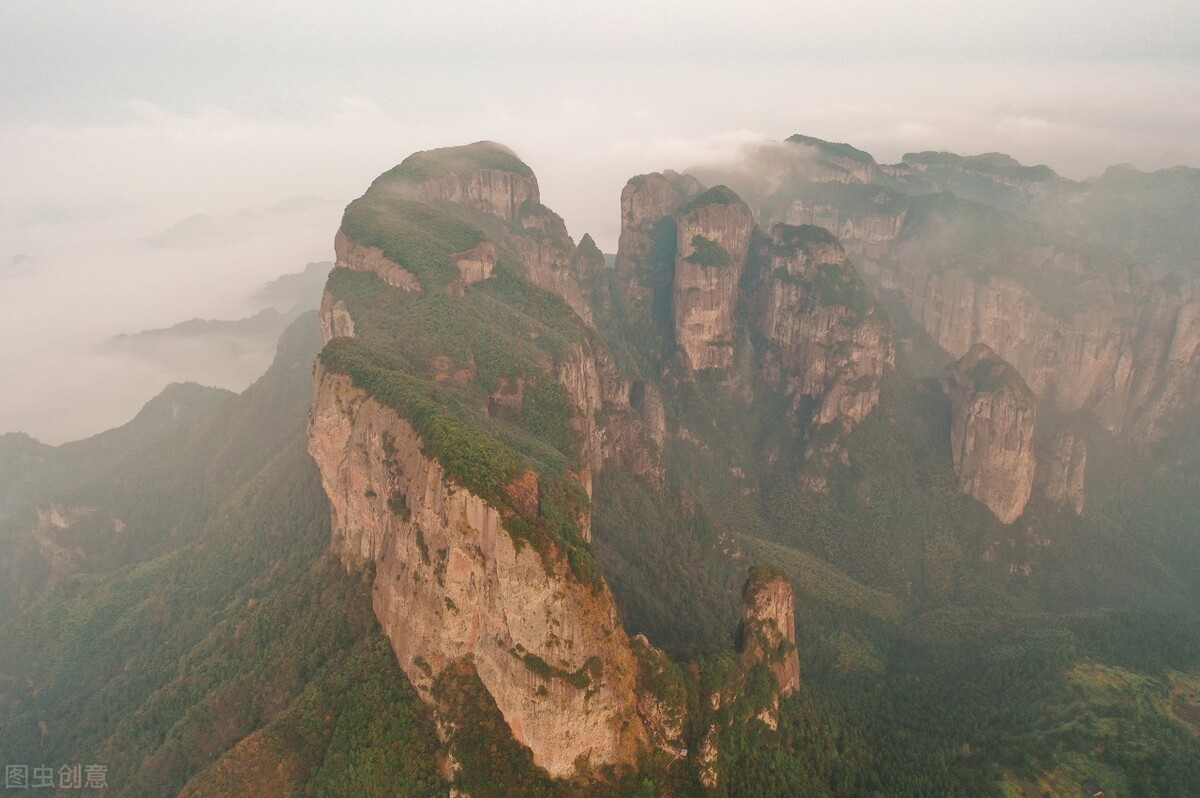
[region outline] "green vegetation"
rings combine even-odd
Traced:
[[[988,357],[980,360],[966,375],[978,392],[993,392],[1011,391],[1026,398],[1031,404],[1036,401],[1034,394],[1012,365],[997,357]]]
[[[707,268],[725,268],[732,264],[731,258],[728,252],[719,244],[700,235],[694,235],[691,244],[693,251],[685,260],[690,263]]]
[[[806,291],[817,304],[824,306],[844,306],[850,310],[852,319],[860,320],[866,316],[873,303],[869,292],[853,270],[842,265],[818,264],[809,278],[803,282]]]
[[[710,205],[727,205],[744,204],[740,197],[731,189],[724,185],[716,185],[694,196],[680,209],[679,214],[685,214]]]
[[[799,250],[806,250],[810,244],[831,245],[841,247],[841,243],[835,235],[825,228],[813,225],[794,225],[779,223],[771,226],[771,236],[776,253],[786,255]]]
[[[668,773],[669,764],[650,760],[637,772],[616,772],[611,768],[593,768],[583,762],[583,776],[570,782],[555,780],[533,765],[531,751],[515,741],[502,715],[473,668],[468,662],[461,661],[446,668],[434,683],[433,692],[441,713],[457,730],[450,748],[460,767],[453,783],[457,789],[476,798],[608,798],[614,795],[644,797],[659,795],[684,795],[668,786],[681,780],[679,773]],[[662,793],[656,788],[660,785],[667,788]]]
[[[371,190],[386,188],[395,183],[414,185],[450,174],[467,175],[483,169],[510,172],[527,177],[533,177],[533,171],[508,148],[494,142],[482,141],[469,145],[418,152],[409,156],[400,164],[377,178],[372,185]]]
[[[408,687],[370,612],[369,574],[348,574],[327,551],[330,515],[315,468],[303,445],[309,362],[316,352],[315,319],[309,313],[282,347],[275,366],[254,388],[142,443],[131,460],[111,463],[112,471],[74,487],[75,499],[101,503],[123,517],[130,547],[108,526],[103,538],[124,562],[103,561],[91,572],[67,575],[0,622],[0,672],[17,678],[0,682],[4,721],[0,726],[0,754],[7,762],[102,762],[108,764],[108,784],[121,795],[177,795],[183,790],[256,795],[261,785],[286,783],[299,794],[334,795],[348,778],[359,795],[397,794],[397,779],[407,784],[402,795],[425,796],[445,792],[435,766],[431,719]]]
[[[350,308],[359,337],[330,342],[321,361],[408,419],[453,481],[499,507],[509,532],[588,585],[610,582],[626,629],[671,652],[674,662],[634,639],[639,684],[673,712],[688,707],[683,743],[694,752],[715,727],[720,796],[999,796],[1021,791],[1068,797],[1088,778],[1122,795],[1189,796],[1200,781],[1200,549],[1194,534],[1200,507],[1200,418],[1185,412],[1170,421],[1158,451],[1134,451],[1105,431],[1078,421],[1088,444],[1088,509],[1082,518],[1034,498],[1019,523],[1006,527],[959,490],[949,459],[949,402],[935,380],[946,355],[909,328],[913,348],[884,379],[880,406],[852,431],[810,426],[811,405],[793,403],[757,369],[751,333],[742,329],[732,372],[682,377],[671,368],[671,288],[678,232],[671,218],[656,226],[650,256],[633,267],[652,299],[598,325],[631,385],[634,405],[652,386],[662,394],[668,420],[662,480],[630,474],[617,459],[595,477],[594,549],[578,536],[587,500],[578,476],[584,466],[569,397],[553,375],[592,337],[561,299],[526,282],[512,252],[502,251],[493,277],[454,296],[444,290],[456,275],[450,256],[497,232],[500,222],[428,208],[403,197],[410,185],[454,167],[527,169],[500,147],[481,146],[414,155],[347,210],[347,231],[417,275],[422,292],[393,290],[372,274],[336,270],[327,288]],[[104,761],[120,794],[441,795],[440,757],[454,753],[455,787],[472,796],[702,796],[695,762],[656,752],[621,774],[582,761],[580,779],[550,780],[513,736],[467,657],[436,676],[433,708],[419,701],[372,618],[370,572],[347,573],[327,552],[329,510],[302,439],[314,342],[286,341],[273,371],[242,397],[184,389],[183,421],[149,417],[106,440],[60,453],[19,437],[0,440],[16,464],[0,463],[0,565],[13,576],[0,597],[0,757],[5,762]],[[835,205],[842,218],[908,212],[908,255],[981,277],[1013,275],[1058,312],[1070,312],[1087,284],[1024,260],[1035,247],[1070,253],[1042,224],[945,194],[910,199],[891,186],[811,184],[771,200]],[[795,589],[802,690],[777,702],[773,675],[763,664],[747,667],[732,654],[739,590],[783,574]],[[53,576],[27,531],[50,500],[99,508],[63,535],[83,555],[73,572]],[[813,302],[871,312],[871,299],[850,268],[818,263],[802,280]],[[573,672],[518,648],[511,653],[533,674],[586,690],[605,675],[595,657]],[[819,227],[777,226],[779,247],[833,245],[834,236]],[[1008,384],[1014,374],[985,363],[972,377],[982,390]],[[860,150],[796,137],[796,141],[866,164]],[[417,531],[416,545],[436,577],[446,568]],[[1162,289],[1182,292],[1187,271],[1163,271]],[[692,242],[700,260],[720,261],[715,242]],[[386,507],[403,518],[416,509],[395,492]],[[456,732],[444,745],[434,735],[434,712]],[[587,288],[590,297],[616,291],[608,273]],[[1091,263],[1111,277],[1125,267],[1117,256]],[[1010,165],[989,155],[965,165],[1002,171]],[[738,201],[720,186],[698,204]],[[1170,186],[1154,184],[1143,202],[1161,204]],[[606,407],[601,419],[623,419],[624,408]]]
[[[871,155],[846,143],[833,143],[813,137],[800,134],[794,134],[785,141],[815,148],[820,152],[828,157],[839,157],[865,164],[874,164],[875,160]]]
[[[303,752],[316,762],[305,791],[314,796],[360,795],[365,796],[441,796],[446,789],[436,766],[436,738],[432,715],[397,667],[390,646],[382,634],[375,633],[353,649],[345,664],[311,686],[282,719],[267,728],[279,752]]]
[[[722,655],[703,657],[694,697],[719,688],[737,697],[723,714],[707,715],[702,703],[692,705],[690,748],[714,720],[722,728],[719,795],[998,795],[1014,778],[1066,796],[1086,777],[1133,794],[1186,796],[1200,753],[1195,739],[1168,712],[1166,676],[1153,675],[1157,717],[1145,732],[1131,732],[1137,699],[1123,688],[1102,701],[1079,695],[1071,674],[1082,662],[1152,675],[1200,668],[1192,606],[1179,616],[1182,585],[1170,596],[1160,591],[1179,577],[1163,575],[1154,555],[1132,554],[1140,544],[1099,520],[1077,519],[1034,503],[1027,516],[1034,529],[1055,529],[1053,544],[1044,551],[1020,544],[991,565],[983,559],[991,543],[1013,537],[983,507],[960,494],[948,457],[949,406],[935,379],[914,380],[902,373],[886,379],[880,407],[845,440],[851,461],[823,473],[831,489],[826,495],[810,490],[800,476],[811,469],[783,411],[761,392],[751,402],[723,389],[718,381],[660,382],[670,418],[700,440],[669,445],[667,497],[636,499],[644,489],[607,473],[597,484],[596,549],[628,626],[682,657],[727,650],[736,601],[727,605],[731,563],[705,556],[714,549],[739,552],[741,563],[771,563],[787,574],[795,588],[803,689],[779,707],[779,731],[773,733],[756,715],[769,690]],[[1113,504],[1127,510],[1129,536],[1152,515],[1128,504],[1140,489],[1130,486],[1113,495]],[[1168,547],[1180,564],[1186,516],[1199,510],[1180,509]],[[676,489],[689,500],[691,530],[660,507],[678,503]],[[1010,576],[1007,561],[1038,560],[1031,577]],[[1157,617],[1134,607],[1148,600],[1173,613]],[[729,607],[729,615],[695,616],[712,606]],[[1129,781],[1147,770],[1171,775]],[[1180,495],[1159,503],[1181,509]]]
[[[678,708],[678,712],[673,715],[677,720],[688,703],[688,684],[682,669],[667,656],[646,644],[641,637],[631,639],[632,649],[637,660],[639,672],[638,684],[640,689],[646,690],[667,708]]]
[[[439,290],[459,275],[451,255],[474,247],[484,240],[483,233],[452,214],[401,196],[369,192],[348,206],[343,217],[342,229],[349,238],[364,246],[379,248],[387,258],[411,272],[425,291]]]
[[[657,495],[645,483],[614,469],[603,471],[594,488],[593,547],[621,611],[623,622],[630,634],[645,634],[658,646],[677,656],[686,657],[731,646],[737,621],[739,576],[717,549],[717,530],[707,515],[680,513],[676,508],[679,494]]]
[[[833,612],[888,622],[898,622],[902,616],[903,604],[895,595],[865,586],[822,560],[802,550],[772,543],[756,538],[745,536],[739,539],[754,562],[776,563],[793,586],[799,602],[824,607]]]
[[[356,324],[357,338],[332,340],[320,357],[327,370],[349,375],[355,385],[399,412],[421,435],[424,453],[441,463],[450,478],[506,513],[505,528],[537,549],[549,571],[563,554],[575,575],[589,584],[599,585],[599,572],[578,527],[589,503],[576,474],[581,470],[581,442],[572,425],[573,410],[568,392],[554,377],[555,364],[564,364],[587,335],[585,327],[561,298],[526,282],[514,257],[504,250],[491,278],[470,287],[462,298],[435,289],[416,293],[393,289],[371,273],[335,269],[327,287],[332,295],[345,301]],[[439,223],[421,232],[433,243],[425,250],[455,271],[449,255],[467,240],[453,237],[471,228],[455,217],[423,206]],[[411,243],[407,229],[387,215],[367,218],[374,227],[366,235],[396,236],[404,247]],[[513,485],[530,472],[536,475],[534,500],[514,494]]]
[[[526,463],[519,453],[504,445],[498,438],[459,420],[451,410],[431,397],[431,387],[398,369],[382,365],[372,356],[375,352],[354,339],[340,338],[330,342],[321,355],[322,364],[330,371],[349,375],[356,386],[399,412],[422,436],[424,452],[441,463],[463,486],[485,499],[499,503],[504,501],[506,487],[523,473]]]

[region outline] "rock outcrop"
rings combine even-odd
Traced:
[[[375,569],[374,610],[407,676],[427,699],[434,679],[451,664],[469,661],[496,702],[516,739],[531,749],[535,763],[556,776],[572,776],[578,763],[632,764],[647,744],[647,731],[638,717],[637,664],[607,587],[588,586],[572,579],[562,559],[547,564],[531,546],[520,544],[505,527],[505,517],[485,501],[449,480],[440,464],[422,454],[422,440],[409,423],[350,383],[350,378],[318,369],[308,443],[332,506],[335,550],[349,566],[372,562]]]
[[[467,146],[438,149],[414,154],[391,173],[386,174],[379,180],[387,180],[398,170],[412,186],[411,195],[428,204],[452,204],[497,217],[509,223],[518,222],[526,203],[540,203],[540,190],[534,173],[509,149],[494,142],[481,141]]]
[[[749,202],[762,226],[778,222],[824,226],[837,235],[874,289],[893,298],[951,357],[963,357],[975,344],[984,343],[1014,366],[1034,392],[1063,414],[1083,411],[1109,431],[1144,445],[1161,441],[1178,410],[1200,397],[1200,286],[1187,277],[1195,263],[1195,217],[1178,183],[1195,179],[1193,172],[1144,174],[1128,169],[1111,170],[1100,179],[1077,184],[1043,166],[1025,166],[999,153],[968,157],[930,152],[905,155],[902,163],[881,166],[868,154],[850,146],[795,135],[786,142],[749,151],[748,162],[726,170],[711,168],[697,173],[707,181],[727,181]],[[1114,225],[1114,212],[1129,216]],[[1156,222],[1143,224],[1148,210]]]
[[[465,146],[451,147],[415,153],[373,183],[368,193],[383,198],[399,196],[437,207],[452,207],[471,216],[495,241],[455,254],[462,282],[450,289],[460,293],[463,285],[487,278],[496,264],[496,245],[507,248],[522,264],[527,280],[562,297],[582,319],[592,324],[592,312],[572,269],[576,248],[561,217],[540,203],[540,188],[534,172],[509,149],[497,143],[484,141]],[[389,267],[373,269],[392,284],[404,286],[404,278]]]
[[[504,241],[515,253],[524,267],[526,276],[532,283],[562,297],[581,319],[590,325],[594,323],[592,311],[578,280],[578,275],[574,270],[577,247],[568,234],[565,222],[555,213],[534,200],[522,206],[516,225],[505,228],[501,234]]]
[[[319,321],[323,343],[337,337],[354,337],[355,333],[354,323],[345,302],[334,298],[329,292],[324,292],[319,312]]]
[[[756,566],[751,568],[743,593],[742,619],[739,631],[742,663],[748,668],[760,663],[766,663],[779,685],[779,694],[785,696],[795,692],[800,686],[800,670],[795,628],[795,598],[791,584],[784,574],[770,567]]]
[[[892,266],[882,272],[882,286],[901,295],[911,316],[950,354],[961,357],[976,343],[984,343],[1014,365],[1038,396],[1047,396],[1057,410],[1066,413],[1084,410],[1110,431],[1150,443],[1162,438],[1164,421],[1196,393],[1200,380],[1200,300],[1192,299],[1185,289],[1174,295],[1160,290],[1132,292],[1110,289],[1101,281],[1075,290],[1094,299],[1065,317],[1051,313],[1028,287],[1012,277],[980,278],[955,269],[934,270],[918,245],[899,250]],[[1050,271],[1065,267],[1066,257],[1049,250],[1039,255],[1029,252],[1029,266]]]
[[[773,566],[751,566],[742,594],[742,611],[737,633],[740,667],[728,673],[712,693],[701,695],[696,720],[700,735],[695,761],[699,779],[707,790],[715,790],[725,778],[721,754],[723,737],[729,728],[746,723],[763,723],[772,731],[779,731],[780,699],[796,692],[800,687],[800,668],[795,629],[795,599],[793,589],[787,576]],[[775,689],[764,689],[765,685],[757,681],[764,667],[775,684]]]
[[[1047,449],[1039,455],[1037,481],[1041,486],[1045,497],[1048,501],[1070,508],[1077,514],[1082,514],[1085,506],[1085,484],[1087,460],[1087,448],[1085,439],[1068,426],[1060,430],[1054,437]]]
[[[480,282],[491,277],[498,260],[498,253],[494,244],[489,241],[484,241],[470,249],[454,254],[455,265],[460,274],[460,278],[464,286]]]
[[[1032,391],[1013,367],[985,345],[977,344],[943,373],[940,383],[950,399],[952,411],[951,434],[952,458],[961,491],[985,504],[1002,523],[1009,524],[1021,515],[1031,495],[1035,471],[1033,440],[1036,415],[1036,399]]]
[[[424,698],[432,703],[439,674],[475,671],[519,743],[530,747],[535,763],[557,777],[572,777],[580,766],[633,765],[649,745],[677,746],[685,704],[646,695],[638,663],[665,657],[644,645],[636,657],[603,577],[578,561],[588,557],[578,540],[590,541],[590,510],[577,491],[591,495],[593,479],[612,462],[655,484],[662,482],[662,398],[623,377],[592,324],[591,309],[573,270],[592,284],[608,283],[603,258],[594,244],[576,249],[560,217],[539,204],[536,177],[506,149],[485,143],[416,154],[375,182],[337,238],[338,268],[376,272],[393,289],[422,293],[419,302],[472,302],[474,284],[488,281],[501,266],[518,265],[527,281],[564,299],[584,322],[564,316],[559,306],[536,293],[518,299],[544,305],[550,322],[537,321],[537,307],[504,308],[510,321],[488,362],[503,369],[481,393],[479,414],[498,415],[531,437],[551,421],[525,414],[534,389],[573,434],[537,441],[570,464],[566,475],[551,477],[527,467],[506,485],[487,487],[502,463],[523,462],[516,449],[480,449],[494,454],[493,466],[463,465],[451,477],[406,412],[431,410],[431,399],[393,393],[387,402],[353,380],[354,368],[382,357],[388,377],[365,385],[404,386],[426,368],[433,383],[467,393],[479,378],[474,338],[447,343],[449,354],[421,347],[416,360],[373,349],[371,324],[386,327],[376,316],[354,319],[354,302],[326,292],[320,324],[328,351],[350,352],[335,371],[318,364],[308,443],[332,506],[333,548],[348,567],[374,566],[373,608],[405,672]],[[420,269],[420,280],[376,249],[360,245],[350,232],[404,252]],[[491,437],[487,430],[473,430],[459,440],[468,446]],[[444,423],[462,428],[472,425],[471,415],[447,415]],[[550,378],[565,389],[566,401],[543,387]],[[473,492],[462,478],[469,470],[484,488]],[[528,343],[544,333],[555,340],[541,348]],[[553,523],[542,517],[549,502],[557,502]],[[492,295],[497,311],[508,299]]]
[[[580,239],[574,253],[570,271],[575,278],[591,311],[593,318],[612,319],[615,309],[609,279],[609,271],[604,254],[600,251],[590,234],[585,233]]]
[[[681,351],[686,367],[693,371],[728,368],[732,365],[736,340],[735,314],[739,301],[739,288],[748,258],[753,222],[749,208],[728,188],[719,186],[702,193],[689,202],[677,219],[677,249],[673,287],[673,300],[675,343]]]
[[[668,172],[636,176],[628,181],[621,194],[621,227],[614,277],[618,302],[617,316],[630,334],[643,341],[648,353],[657,358],[667,358],[673,347],[673,331],[670,317],[673,291],[673,275],[677,245],[676,213],[687,200],[703,189],[695,178]]]
[[[863,420],[878,404],[880,384],[885,368],[895,364],[889,326],[850,264],[839,241],[824,228],[773,225],[769,243],[763,247],[761,273],[753,304],[753,321],[766,344],[761,371],[770,384],[781,386],[790,398],[792,414],[815,399],[810,421],[818,425],[841,422],[848,430]]]
[[[365,272],[373,272],[389,285],[411,292],[420,292],[422,288],[416,276],[385,256],[381,248],[366,246],[355,241],[340,229],[335,236],[335,267]]]
[[[809,436],[812,427],[837,424],[837,435],[819,449],[807,452],[807,460],[826,465],[848,457],[840,438],[864,419],[878,403],[881,378],[895,362],[889,323],[853,267],[837,239],[825,229],[778,224],[767,237],[754,224],[749,206],[729,188],[721,185],[702,191],[695,180],[667,172],[631,178],[622,195],[622,227],[616,277],[620,319],[626,332],[664,377],[678,366],[688,378],[709,370],[745,397],[761,388],[784,393],[797,431]],[[649,379],[636,389],[645,402],[633,401],[661,447],[667,422]],[[823,489],[822,477],[812,476],[812,487]]]

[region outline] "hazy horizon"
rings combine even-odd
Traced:
[[[807,11],[782,3],[760,4],[751,11],[710,3],[615,4],[575,9],[549,3],[477,7],[462,3],[403,9],[370,3],[324,4],[282,12],[268,4],[35,3],[21,0],[0,9],[0,146],[6,165],[0,196],[0,361],[9,389],[0,398],[0,432],[24,431],[53,444],[122,424],[166,384],[162,367],[100,350],[111,337],[199,318],[237,319],[255,313],[254,292],[272,278],[330,258],[341,210],[379,174],[415,150],[492,139],[512,147],[537,172],[545,204],[562,214],[574,238],[590,231],[604,251],[615,252],[620,188],[635,173],[727,160],[747,145],[803,133],[864,148],[882,162],[896,162],[906,151],[1003,152],[1080,180],[1124,161],[1146,170],[1200,164],[1200,11],[1184,2],[1155,2],[1131,12],[1113,3],[1013,4],[1003,7],[926,2],[899,8],[877,1]]]

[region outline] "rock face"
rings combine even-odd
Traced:
[[[635,177],[628,181],[621,194],[621,230],[614,274],[618,304],[617,317],[632,336],[640,339],[653,357],[666,359],[673,349],[673,275],[678,242],[676,214],[688,199],[702,190],[696,179],[668,171]]]
[[[739,302],[739,288],[749,252],[753,222],[749,208],[727,188],[717,187],[698,195],[677,218],[677,250],[673,291],[675,342],[682,352],[686,367],[694,371],[729,368],[732,364],[736,338],[735,312]]]
[[[647,744],[647,733],[637,715],[637,664],[607,588],[593,589],[569,578],[561,561],[549,569],[530,545],[519,545],[504,527],[502,515],[480,498],[450,482],[439,464],[422,455],[422,440],[404,419],[351,385],[348,377],[326,373],[319,366],[315,375],[317,392],[310,423],[309,445],[332,505],[335,550],[348,565],[375,564],[374,609],[403,669],[418,690],[428,698],[433,679],[452,663],[469,660],[498,705],[517,740],[532,749],[535,763],[556,776],[573,775],[577,763],[632,764]]]
[[[984,343],[1015,367],[1033,391],[1062,413],[1085,412],[1109,431],[1143,444],[1161,441],[1174,413],[1200,397],[1200,286],[1189,276],[1195,263],[1195,214],[1177,183],[1190,174],[1144,174],[1116,168],[1098,180],[1079,183],[1060,177],[1046,166],[1024,166],[999,153],[969,157],[930,152],[905,155],[901,164],[883,165],[851,146],[795,135],[786,142],[750,152],[753,167],[697,173],[708,182],[727,180],[748,202],[763,226],[776,222],[819,225],[837,234],[873,288],[891,296],[951,357],[963,357],[975,344]],[[1158,221],[1142,227],[1147,211]],[[1114,225],[1114,212],[1127,216]]]
[[[415,275],[386,257],[378,247],[368,247],[354,241],[340,229],[335,237],[335,267],[374,273],[387,284],[411,292],[421,292],[421,286]]]
[[[761,662],[766,662],[778,682],[780,695],[789,695],[800,687],[800,672],[795,627],[795,599],[791,584],[783,574],[770,567],[755,566],[751,568],[743,593],[743,610],[740,631],[743,664],[749,667]]]
[[[570,272],[575,278],[583,294],[584,299],[592,315],[605,319],[612,319],[614,311],[613,297],[609,282],[609,271],[604,254],[599,249],[590,234],[585,233],[580,239],[573,256]]]
[[[502,232],[503,240],[517,255],[524,267],[527,278],[536,285],[561,296],[588,325],[594,322],[591,308],[578,281],[578,274],[574,271],[576,247],[569,236],[564,221],[551,210],[535,202],[529,202],[522,206],[516,228],[511,226]]]
[[[326,291],[322,296],[322,301],[319,311],[319,321],[323,342],[327,342],[336,337],[354,337],[355,329],[353,320],[344,301],[336,299]]]
[[[489,241],[484,241],[475,247],[455,254],[454,258],[456,266],[460,273],[460,278],[465,286],[488,279],[492,274],[498,260],[498,254],[495,245]]]
[[[962,358],[947,368],[940,381],[950,399],[952,410],[951,440],[953,465],[962,491],[984,503],[1001,522],[1009,524],[1021,515],[1031,494],[1035,472],[1033,441],[1037,399],[1017,371],[984,344],[977,344]]]
[[[48,507],[37,509],[37,522],[32,534],[37,543],[41,556],[50,567],[49,584],[55,584],[74,569],[85,557],[84,551],[70,540],[71,527],[97,514],[97,507],[62,506],[53,504]],[[115,521],[114,528],[120,532],[120,521]]]
[[[1048,449],[1038,457],[1038,480],[1048,501],[1070,508],[1077,514],[1082,514],[1085,504],[1085,482],[1087,459],[1086,441],[1070,427],[1065,427],[1056,434]]]
[[[674,265],[661,263],[665,256],[673,258],[676,245],[675,214],[688,199],[702,190],[700,183],[693,178],[669,171],[635,177],[628,182],[621,194],[621,227],[616,264],[616,275],[620,297],[627,313],[639,308],[649,311],[656,280],[651,273],[656,265]]]
[[[592,312],[572,269],[576,248],[561,217],[540,203],[540,189],[536,176],[512,151],[498,143],[484,141],[461,147],[451,147],[416,153],[376,180],[370,190],[381,196],[397,195],[440,207],[450,206],[485,217],[480,225],[497,238],[495,242],[485,242],[483,251],[476,248],[457,254],[456,260],[463,282],[450,290],[461,293],[462,285],[488,278],[496,264],[496,244],[505,247],[520,260],[528,280],[561,296],[583,320],[592,324]]]
[[[632,765],[648,747],[678,745],[685,703],[650,695],[640,686],[645,663],[665,656],[642,643],[636,656],[603,578],[583,579],[560,538],[517,537],[507,528],[540,517],[545,501],[543,476],[530,467],[489,502],[450,477],[404,414],[357,386],[350,376],[317,366],[308,444],[332,507],[333,548],[349,568],[371,563],[375,569],[374,610],[405,672],[425,699],[432,702],[438,675],[473,670],[496,703],[517,741],[531,748],[535,763],[557,777],[571,777],[579,766]],[[496,375],[478,411],[519,417],[540,369],[565,389],[579,457],[565,476],[590,497],[593,479],[612,463],[656,484],[662,482],[662,398],[623,377],[592,323],[590,304],[575,276],[607,295],[605,260],[593,243],[577,249],[558,215],[539,204],[536,177],[505,148],[483,143],[416,154],[375,182],[362,201],[374,210],[337,234],[338,268],[374,271],[393,289],[420,292],[423,284],[376,249],[363,246],[345,232],[349,228],[388,242],[388,199],[400,196],[399,212],[440,220],[441,227],[417,228],[455,267],[422,261],[427,287],[444,285],[449,298],[429,295],[420,301],[472,302],[472,285],[490,280],[501,265],[517,266],[529,282],[564,299],[585,324],[565,322],[557,305],[549,308],[557,326],[544,328],[563,338],[562,346],[527,358],[519,373]],[[321,325],[326,345],[336,338],[369,354],[371,333],[344,302],[328,292],[322,304]],[[478,377],[474,356],[461,361],[437,350],[428,363],[434,382],[446,382],[448,390],[467,389]],[[580,501],[583,517],[572,520],[572,532],[590,541],[590,510]],[[413,199],[438,207],[436,211],[413,211]],[[404,363],[390,368],[396,380],[407,379]],[[525,343],[505,340],[509,352]]]
[[[878,405],[880,384],[885,368],[895,364],[889,327],[851,266],[839,241],[824,228],[773,225],[769,242],[761,256],[765,264],[753,304],[753,322],[768,345],[763,355],[763,372],[768,381],[785,389],[795,414],[809,399],[817,403],[810,420],[819,425],[841,421],[848,430],[863,420]]]
[[[918,249],[901,250],[892,267],[882,272],[883,287],[898,291],[913,318],[948,352],[959,357],[977,343],[985,343],[1014,365],[1037,394],[1049,397],[1057,410],[1068,413],[1084,409],[1112,433],[1123,433],[1140,442],[1161,440],[1164,420],[1190,398],[1196,396],[1200,347],[1200,303],[1183,290],[1175,296],[1159,290],[1135,295],[1094,284],[1095,300],[1064,318],[1051,314],[1025,285],[1012,278],[996,277],[981,280],[956,269],[934,271]],[[1032,252],[1029,261],[1047,270],[1065,267],[1061,253],[1047,252],[1042,263]]]
[[[703,371],[715,372],[732,389],[747,397],[761,389],[785,394],[796,430],[808,436],[811,426],[838,424],[840,433],[849,432],[878,405],[880,384],[884,371],[895,363],[888,321],[856,273],[836,237],[821,228],[780,224],[765,236],[755,225],[748,205],[729,188],[719,185],[701,192],[696,181],[670,172],[633,177],[622,192],[622,228],[616,271],[617,319],[665,376],[678,366],[688,379]],[[661,448],[667,423],[650,381],[633,402]],[[848,457],[839,437],[805,456],[826,466]],[[823,477],[813,476],[810,485],[824,490]]]
[[[536,178],[509,149],[493,142],[480,142],[466,147],[437,150],[417,154],[418,166],[432,165],[429,176],[417,173],[414,197],[428,204],[453,204],[494,216],[511,223],[518,221],[526,203],[540,203],[540,191]],[[485,166],[493,159],[500,161],[498,166]]]

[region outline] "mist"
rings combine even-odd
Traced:
[[[492,139],[511,146],[538,173],[543,202],[562,215],[575,239],[589,231],[605,252],[616,251],[619,190],[634,173],[728,162],[746,148],[800,133],[852,144],[889,163],[914,150],[1001,151],[1080,180],[1122,161],[1146,170],[1200,163],[1200,26],[1193,4],[1159,1],[1130,14],[1115,5],[1064,3],[1049,9],[1023,3],[964,14],[962,4],[918,3],[900,11],[885,3],[851,3],[810,12],[779,3],[741,12],[719,4],[614,4],[577,10],[550,3],[479,7],[458,3],[403,9],[368,3],[308,7],[280,18],[274,5],[214,3],[165,8],[147,3],[12,3],[0,10],[0,139],[0,365],[7,390],[0,394],[0,432],[21,430],[54,444],[125,422],[169,381],[197,376],[103,346],[115,336],[171,327],[190,318],[240,320],[263,309],[254,294],[274,278],[332,258],[332,242],[343,208],[377,176],[415,150]],[[221,386],[239,390],[252,378],[245,369]]]

